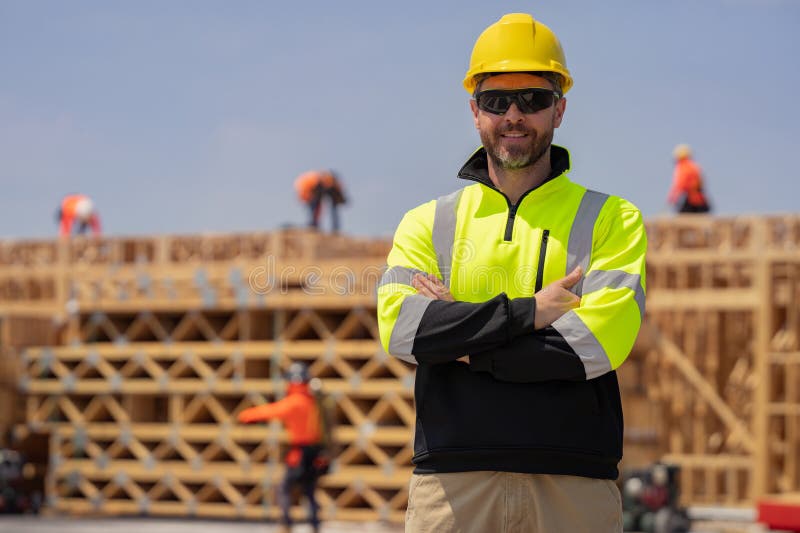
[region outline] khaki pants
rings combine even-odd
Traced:
[[[407,533],[622,533],[622,513],[620,493],[613,481],[570,476],[480,471],[436,474],[413,475],[410,483],[409,498],[405,529]]]

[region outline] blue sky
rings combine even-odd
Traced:
[[[0,0],[0,237],[49,237],[57,233],[53,215],[63,194],[83,191],[94,198],[107,232],[116,235],[264,230],[305,222],[306,214],[291,190],[294,177],[307,169],[332,167],[342,175],[352,201],[342,213],[344,231],[361,235],[390,235],[405,210],[460,187],[455,172],[479,143],[461,83],[476,36],[506,12],[529,12],[552,28],[562,41],[575,82],[556,142],[571,149],[573,181],[632,200],[648,217],[667,212],[665,198],[671,175],[671,149],[677,142],[690,142],[705,171],[713,203],[720,214],[797,212],[800,189],[796,158],[800,140],[800,0],[563,0],[546,2],[406,1],[401,2],[143,1],[75,1]]]

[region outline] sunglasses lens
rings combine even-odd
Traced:
[[[495,114],[503,114],[508,111],[512,103],[516,103],[519,110],[523,113],[534,113],[552,106],[556,98],[555,93],[551,90],[540,88],[524,89],[511,91],[497,90],[488,90],[477,95],[477,106],[483,111]]]
[[[552,106],[556,95],[550,91],[532,90],[519,92],[517,101],[521,112],[526,113],[534,113]]]
[[[486,93],[481,93],[478,97],[478,107],[487,112],[495,114],[504,114],[509,108],[514,99],[513,96],[507,93],[486,91]]]

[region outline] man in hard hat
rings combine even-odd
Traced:
[[[64,197],[57,213],[57,217],[59,225],[59,235],[62,237],[67,237],[71,235],[75,225],[78,234],[85,234],[90,227],[93,234],[97,236],[101,233],[100,221],[97,213],[91,200],[88,196],[80,194],[75,194]]]
[[[706,213],[710,212],[710,206],[704,191],[702,171],[698,164],[693,161],[691,148],[686,144],[678,144],[673,151],[673,156],[675,163],[672,186],[668,194],[668,201],[675,206],[677,211],[681,213]]]
[[[408,211],[397,228],[386,271],[378,286],[378,318],[382,345],[387,352],[417,366],[415,383],[416,419],[413,462],[416,466],[410,485],[405,531],[466,532],[621,532],[621,499],[615,483],[622,454],[623,418],[615,369],[628,357],[644,315],[646,237],[640,210],[624,199],[587,189],[569,179],[570,158],[566,149],[550,143],[565,114],[567,91],[574,85],[560,43],[548,27],[526,14],[509,14],[487,28],[476,41],[463,85],[471,96],[471,113],[483,144],[460,169],[461,189]]]
[[[300,200],[308,206],[310,214],[309,226],[315,229],[319,228],[319,221],[323,203],[327,201],[331,211],[332,232],[338,232],[339,226],[338,206],[346,203],[342,185],[336,173],[330,170],[324,171],[310,171],[300,175],[295,182],[295,189]]]
[[[309,520],[315,533],[319,530],[318,506],[315,495],[317,482],[321,474],[327,471],[328,461],[322,454],[324,432],[320,407],[309,385],[310,379],[308,368],[303,363],[295,362],[290,367],[287,373],[288,388],[286,396],[279,401],[246,409],[239,413],[238,420],[243,423],[262,422],[277,419],[283,422],[288,432],[291,447],[285,457],[286,472],[278,492],[278,502],[282,510],[283,532],[287,533],[291,531],[292,520],[290,514],[292,490],[296,487],[300,486],[309,503]]]

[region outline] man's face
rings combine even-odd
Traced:
[[[493,162],[501,168],[508,170],[522,169],[531,166],[546,154],[553,138],[554,129],[560,126],[567,101],[562,97],[552,106],[534,113],[523,114],[514,103],[503,115],[493,114],[479,109],[474,99],[470,101],[476,127],[479,132],[482,143]],[[496,75],[484,80],[480,87],[481,91],[493,89],[516,89],[537,87],[552,89],[551,84],[546,79],[527,73],[510,73]]]

